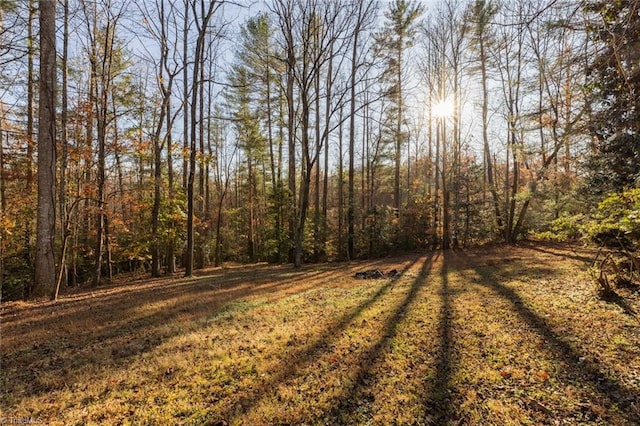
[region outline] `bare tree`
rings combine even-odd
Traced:
[[[159,220],[162,197],[162,171],[163,167],[162,152],[169,138],[172,127],[172,118],[170,114],[170,105],[174,81],[181,69],[175,61],[171,62],[171,52],[177,50],[177,40],[170,40],[171,34],[177,36],[177,31],[171,32],[169,27],[173,22],[174,30],[177,26],[175,18],[175,3],[164,0],[157,0],[154,15],[146,8],[146,4],[139,5],[142,10],[148,30],[152,38],[159,45],[159,57],[154,65],[157,72],[157,83],[160,94],[160,103],[154,132],[152,137],[154,157],[154,194],[151,220],[152,224],[152,251],[151,274],[155,277],[160,276],[161,270],[161,261],[162,257],[159,227]],[[167,152],[167,157],[171,158],[171,153]]]
[[[295,175],[296,137],[299,133],[300,149],[302,160],[300,171],[300,190],[295,205],[292,225],[293,245],[293,261],[296,266],[301,266],[304,231],[309,206],[311,182],[313,170],[317,165],[322,145],[322,138],[315,140],[311,137],[312,124],[311,115],[315,102],[314,86],[319,74],[323,72],[331,57],[337,53],[333,46],[346,29],[349,16],[342,13],[340,3],[335,1],[328,2],[292,0],[275,0],[272,8],[277,17],[282,29],[282,50],[284,54],[282,61],[286,69],[286,98],[288,109],[289,171],[289,186],[292,203],[296,201],[295,193],[296,179]]]
[[[348,150],[349,154],[348,175],[347,225],[347,252],[349,260],[355,258],[355,145],[355,123],[357,104],[356,90],[358,82],[358,73],[363,64],[363,58],[360,52],[362,48],[361,37],[371,23],[375,13],[375,5],[373,1],[361,0],[357,2],[355,23],[353,31],[350,36],[352,41],[351,50],[351,58],[350,81],[349,88],[350,92],[349,103],[350,101],[349,124],[349,141]]]
[[[221,7],[222,2],[212,1],[206,7],[203,1],[198,9],[197,2],[192,3],[192,10],[196,24],[197,36],[194,57],[194,65],[193,67],[190,108],[190,137],[189,170],[187,182],[187,240],[185,270],[185,276],[190,276],[193,274],[194,262],[194,216],[195,212],[194,199],[195,197],[194,188],[196,169],[198,129],[197,121],[198,105],[198,101],[202,87],[201,83],[202,77],[200,68],[202,65],[202,59],[205,54],[205,43],[211,20],[217,10]]]
[[[499,231],[503,232],[503,221],[498,192],[495,181],[495,176],[491,146],[489,140],[489,83],[488,70],[489,54],[487,50],[488,45],[491,41],[491,20],[497,12],[497,6],[490,0],[476,0],[472,7],[468,18],[472,26],[472,42],[476,49],[478,66],[480,70],[481,79],[482,99],[481,103],[482,125],[483,159],[484,179],[491,195],[491,198],[495,222]]]
[[[115,119],[109,113],[111,92],[116,74],[120,71],[119,59],[116,54],[116,32],[119,20],[125,12],[124,5],[117,9],[113,8],[110,3],[104,4],[102,10],[98,10],[97,4],[89,4],[83,1],[82,8],[87,29],[88,45],[91,78],[91,97],[95,115],[97,152],[97,171],[96,176],[97,191],[96,198],[98,213],[96,228],[95,254],[92,284],[96,286],[101,283],[105,249],[108,250],[108,219],[106,205],[106,180],[107,132],[109,124]],[[92,132],[87,131],[87,137],[91,140]]]

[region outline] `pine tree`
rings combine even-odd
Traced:
[[[382,78],[387,82],[386,93],[392,103],[392,107],[389,111],[389,119],[394,121],[393,130],[393,136],[395,148],[394,193],[394,207],[398,209],[401,203],[400,172],[402,147],[405,143],[406,133],[404,129],[405,90],[404,83],[406,78],[405,51],[412,46],[418,27],[418,23],[424,9],[421,5],[413,1],[401,0],[394,0],[389,9],[385,14],[386,22],[382,30],[377,37],[380,53],[385,63],[385,70]]]

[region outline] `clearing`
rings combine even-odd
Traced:
[[[289,266],[254,265],[205,270],[191,280],[177,277],[126,283],[63,295],[61,302],[4,303],[1,318],[1,422],[40,422],[53,425],[118,424],[248,424],[426,424],[506,425],[511,424],[640,424],[640,298],[637,291],[621,289],[615,301],[602,301],[586,271],[594,253],[586,248],[529,243],[514,247],[493,246],[461,251],[431,252],[370,261],[306,266],[297,270]],[[380,279],[355,279],[355,271],[397,269],[397,275]]]

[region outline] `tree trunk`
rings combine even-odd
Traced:
[[[182,187],[186,190],[188,186],[188,172],[189,168],[187,153],[189,149],[189,104],[188,100],[189,96],[189,79],[188,70],[189,54],[188,50],[189,32],[189,0],[184,0],[183,38],[183,77],[183,100],[182,104],[183,114],[183,130],[182,171]]]
[[[194,188],[197,159],[197,145],[196,145],[198,133],[197,119],[198,101],[201,89],[201,73],[200,69],[204,52],[205,39],[207,34],[209,22],[214,12],[219,6],[218,2],[213,1],[209,3],[207,11],[204,10],[204,3],[201,17],[202,21],[198,21],[198,34],[195,51],[190,110],[190,143],[189,172],[187,184],[187,239],[185,269],[185,276],[189,277],[193,275],[194,263],[194,220],[195,208],[194,204],[195,186]],[[197,18],[197,16],[194,4],[194,18]]]
[[[205,91],[205,64],[207,57],[204,46],[208,44],[206,39],[207,35],[205,33],[200,61],[201,61],[200,68],[198,106],[198,148],[199,152],[198,161],[198,192],[196,214],[199,216],[201,224],[200,231],[200,237],[196,245],[197,254],[196,259],[196,268],[203,269],[206,262],[205,238],[206,232],[204,232],[207,225],[205,215],[205,179],[206,181],[205,140],[204,134],[205,124],[205,111],[204,107]]]
[[[399,212],[401,204],[400,171],[401,167],[401,157],[403,137],[402,133],[403,111],[402,72],[403,67],[402,63],[403,57],[404,40],[401,34],[398,41],[397,59],[397,68],[396,79],[397,91],[396,96],[397,112],[395,134],[395,156],[394,179],[394,207]]]
[[[296,201],[296,178],[295,174],[296,164],[295,133],[295,110],[294,87],[294,78],[295,54],[293,45],[292,34],[287,34],[292,38],[288,41],[287,60],[286,91],[287,107],[288,151],[288,174],[289,204],[290,213],[289,214],[289,236],[297,242],[296,229],[296,220],[297,216]],[[295,262],[293,244],[290,251],[290,260]]]
[[[343,166],[344,162],[343,153],[343,108],[341,104],[340,109],[338,143],[338,190],[338,228],[337,251],[338,260],[343,260],[344,256],[343,237],[344,229],[343,231],[344,217],[344,175]]]
[[[3,147],[4,131],[3,133],[4,125],[4,117],[3,115],[4,111],[0,108],[0,218],[3,218],[6,211],[6,198],[4,174],[4,151]],[[2,299],[2,292],[4,281],[4,234],[3,230],[0,230],[0,299]]]
[[[32,200],[33,186],[34,177],[33,173],[34,149],[34,97],[36,88],[34,74],[35,74],[34,63],[35,52],[33,31],[36,9],[34,0],[29,0],[28,5],[27,40],[27,96],[26,151],[26,161],[25,191],[28,200]],[[29,207],[31,203],[25,203],[26,211],[21,215],[24,222],[24,234],[23,257],[27,265],[32,265],[31,241],[32,237],[32,215],[29,211]],[[28,297],[33,289],[28,287],[27,292]]]
[[[485,47],[484,33],[479,35],[480,62],[482,93],[482,131],[484,154],[484,160],[486,173],[485,176],[492,198],[494,214],[498,232],[503,233],[504,229],[498,194],[494,178],[493,161],[489,142],[488,131],[489,124],[488,119],[488,101],[489,95],[488,91],[487,62],[487,57]]]
[[[358,63],[358,43],[360,32],[360,19],[362,11],[362,4],[359,4],[359,18],[353,34],[353,40],[351,60],[350,81],[350,105],[349,128],[349,139],[348,190],[347,213],[347,256],[349,260],[354,259],[355,253],[354,247],[355,231],[354,220],[355,222],[355,125],[356,101],[356,83]]]
[[[40,10],[40,69],[38,141],[38,190],[35,277],[32,296],[36,297],[48,294],[54,289],[56,276],[54,252],[55,221],[56,213],[55,209],[56,135],[56,37],[55,2],[44,0],[39,2]]]
[[[69,18],[69,0],[63,0],[63,48],[61,60],[62,83],[61,104],[61,145],[62,151],[61,156],[60,169],[59,210],[61,217],[60,228],[63,235],[63,241],[60,255],[59,278],[56,284],[56,290],[51,294],[52,300],[57,300],[59,288],[63,277],[68,276],[68,269],[66,256],[68,240],[70,236],[70,227],[68,223],[69,215],[66,192],[67,188],[68,150],[68,136],[67,132],[68,120],[68,66]]]
[[[248,150],[247,155],[248,189],[248,224],[247,247],[247,254],[250,261],[255,261],[255,252],[254,221],[255,223],[254,214],[254,176],[252,155],[251,150]]]

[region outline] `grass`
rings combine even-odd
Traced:
[[[518,247],[492,247],[463,251],[436,252],[347,264],[310,265],[298,270],[285,266],[258,265],[206,270],[193,279],[171,278],[133,282],[65,295],[60,302],[8,303],[2,308],[1,418],[6,421],[27,419],[53,425],[116,424],[249,424],[398,424],[437,425],[640,424],[640,323],[636,314],[640,308],[640,296],[627,288],[620,296],[626,307],[599,299],[586,271],[591,253],[566,246],[525,244]],[[401,273],[393,279],[355,280],[354,272],[368,269],[397,270]]]

